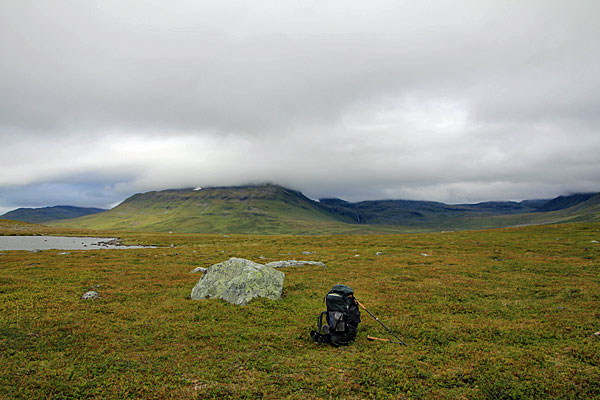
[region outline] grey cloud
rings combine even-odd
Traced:
[[[596,21],[598,2],[421,1],[407,4],[394,1],[354,2],[261,2],[55,1],[51,6],[25,0],[4,2],[0,20],[0,142],[0,166],[5,173],[0,179],[2,190],[24,195],[36,185],[64,184],[65,203],[90,180],[119,189],[106,196],[112,199],[131,192],[179,186],[213,185],[268,181],[289,185],[317,197],[337,195],[353,200],[394,196],[449,201],[499,199],[505,194],[514,199],[580,190],[600,190],[600,181],[593,172],[600,166],[599,156],[600,26]]]

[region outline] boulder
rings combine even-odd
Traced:
[[[284,261],[276,261],[265,264],[267,266],[274,268],[295,267],[307,265],[311,265],[325,267],[326,269],[326,265],[324,263],[315,261],[308,261],[290,260],[286,260]]]
[[[238,305],[246,305],[252,299],[256,297],[264,297],[275,300],[280,300],[283,287],[284,274],[271,267],[248,260],[239,258],[232,258],[226,261],[210,266],[206,271],[192,290],[190,298],[197,300],[214,297],[223,299],[230,303]]]

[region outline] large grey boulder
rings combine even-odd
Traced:
[[[267,266],[249,260],[238,258],[233,258],[209,267],[192,290],[191,298],[197,300],[216,297],[237,305],[246,305],[252,299],[256,297],[264,297],[275,300],[279,300],[283,289],[284,273]]]

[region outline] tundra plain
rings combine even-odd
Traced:
[[[120,237],[124,244],[156,245],[162,247],[122,250],[48,251],[3,251],[0,257],[0,398],[25,399],[127,398],[232,399],[406,398],[491,399],[543,398],[600,398],[600,336],[593,333],[600,331],[600,223],[534,226],[480,231],[375,235],[214,235],[75,230],[6,222],[0,225],[0,234],[51,234]],[[234,256],[261,262],[302,258],[326,263],[327,268],[312,266],[280,269],[286,274],[281,301],[258,299],[241,308],[217,299],[190,301],[190,291],[200,276],[189,272],[199,266],[207,267]],[[348,284],[362,303],[407,342],[409,347],[367,340],[367,335],[390,338],[364,311],[355,344],[335,349],[313,343],[308,335],[324,305],[323,296],[336,283]],[[97,300],[82,300],[81,295],[92,288],[101,294]]]

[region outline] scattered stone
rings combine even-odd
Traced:
[[[29,251],[32,253],[38,253],[42,251],[39,249],[34,249]]]
[[[205,273],[203,272],[207,271],[207,268],[202,267],[198,267],[193,270],[189,272],[191,273],[195,273],[200,272]]]
[[[173,248],[175,247],[174,244],[170,244],[170,247]]]
[[[360,255],[359,254],[355,254],[354,257],[360,257]]]
[[[98,289],[101,287],[99,284],[96,284],[92,285],[89,289],[89,290],[93,290]]]
[[[100,297],[98,292],[94,290],[92,290],[83,294],[82,299],[85,300],[92,300],[96,299]]]
[[[310,261],[288,260],[284,261],[278,261],[270,262],[264,265],[274,268],[297,267],[308,265],[318,266],[326,268],[328,267],[324,263],[315,261]]]
[[[379,251],[374,254],[377,256],[381,256],[385,254],[383,252],[379,252]]]
[[[248,260],[234,257],[226,261],[210,266],[192,290],[190,298],[197,300],[216,297],[237,305],[247,305],[250,300],[256,297],[264,297],[275,300],[280,300],[283,287],[284,273],[271,267]]]
[[[265,258],[262,254],[261,256],[260,254],[259,259],[265,259]]]
[[[313,252],[307,251],[302,251],[301,254],[304,255],[312,255],[316,253],[317,252],[311,251]]]
[[[599,336],[600,338],[600,331],[599,331],[595,333],[594,332],[593,336]]]
[[[421,253],[421,256],[426,257],[430,256],[430,255],[425,253]]]
[[[72,253],[69,252],[60,252],[56,254],[60,255],[68,255]]]
[[[109,240],[100,241],[95,245],[107,247],[112,246],[123,246],[123,245],[120,240],[116,238],[113,238]]]
[[[596,240],[592,240],[591,243],[600,243]]]

